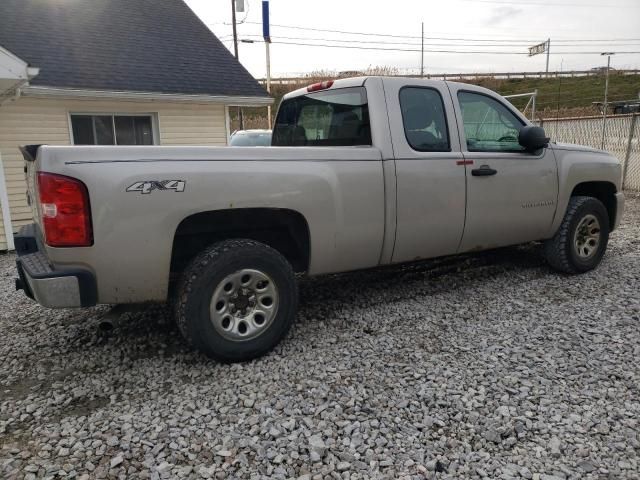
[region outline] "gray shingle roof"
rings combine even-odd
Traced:
[[[182,0],[0,0],[0,45],[40,70],[40,74],[31,81],[31,85],[113,91],[138,91],[167,93],[267,97],[267,93]]]

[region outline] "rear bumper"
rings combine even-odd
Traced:
[[[624,212],[624,204],[625,198],[623,192],[619,192],[615,194],[616,202],[616,214],[612,230],[615,230],[619,225]]]
[[[97,291],[95,277],[90,271],[82,269],[54,269],[51,264],[44,250],[40,248],[36,226],[32,224],[25,226],[15,238],[16,251],[18,255],[16,262],[19,277],[16,281],[16,288],[24,290],[25,294],[43,306],[53,308],[89,307],[97,304]]]

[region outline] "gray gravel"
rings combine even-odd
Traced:
[[[13,291],[14,255],[0,255],[0,478],[273,478],[277,479],[440,478],[560,479],[639,478],[640,384],[640,200],[629,199],[623,227],[613,235],[608,253],[599,270],[580,276],[555,275],[543,263],[537,245],[407,267],[303,281],[299,321],[286,341],[272,355],[244,365],[219,365],[186,348],[164,307],[150,307],[140,313],[128,314],[110,335],[99,334],[97,324],[104,307],[81,311],[43,309]]]

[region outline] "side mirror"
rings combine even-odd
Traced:
[[[519,131],[518,140],[519,144],[529,151],[537,150],[548,146],[550,138],[546,136],[544,129],[542,127],[534,126],[525,126]]]

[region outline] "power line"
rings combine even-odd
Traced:
[[[560,43],[571,42],[577,41],[585,43],[596,42],[617,42],[636,41],[640,41],[640,38],[625,38],[627,39],[621,38],[623,39],[568,39],[552,40],[556,43]]]
[[[288,29],[322,32],[336,33],[348,35],[354,35],[411,39],[421,39],[421,36],[409,35],[403,35],[368,32],[360,32],[317,28],[277,24],[271,24],[272,27],[276,27]],[[534,39],[528,40],[520,38],[507,38],[503,39],[497,38],[481,38],[459,37],[440,37],[424,36],[425,40],[471,41],[488,42],[525,43],[528,44],[542,41],[539,39]],[[640,38],[601,39],[570,39],[572,38],[558,39],[553,38],[554,43],[575,42],[607,42],[640,41]],[[261,22],[254,22],[248,21],[244,24],[261,25]]]
[[[414,52],[421,52],[421,48],[411,49],[380,47],[373,46],[369,47],[365,46],[345,45],[337,45],[313,43],[287,42],[275,41],[275,43],[286,45],[305,46],[352,49],[366,50],[389,51]],[[437,53],[458,53],[462,54],[467,53],[486,53],[509,54],[527,54],[524,52],[512,52],[480,51],[469,51],[447,50],[443,50],[425,49],[424,52]]]
[[[372,47],[349,45],[337,45],[313,43],[291,42],[271,41],[274,43],[285,45],[321,47],[332,48],[354,49],[365,50],[391,51],[414,52],[420,52],[422,49],[408,49],[370,46]],[[510,51],[482,51],[472,50],[468,51],[443,49],[425,49],[424,52],[433,53],[477,54],[491,54],[514,55],[528,55],[528,53],[520,51],[516,52]],[[550,52],[554,55],[568,55],[581,54],[600,55],[600,51],[575,52],[565,51]],[[638,54],[640,51],[618,51],[614,54]]]
[[[298,37],[274,35],[271,37],[281,39],[292,40],[320,41],[345,43],[368,44],[399,45],[412,46],[420,46],[421,43],[401,41],[400,42],[384,40],[361,40],[329,38],[307,37]],[[458,44],[430,42],[424,45],[447,46],[454,45],[458,46]],[[474,46],[498,46],[507,47],[514,46],[516,45],[504,44],[482,44]],[[243,36],[257,38],[262,36],[255,34],[244,35]],[[523,45],[529,45],[530,43],[523,43]]]
[[[277,36],[273,35],[272,38],[291,40],[318,41],[344,43],[370,44],[393,45],[413,46],[418,47],[422,43],[406,42],[400,42],[381,40],[362,40],[340,39],[329,38],[307,37]],[[526,45],[530,45],[530,43],[522,43],[522,45],[501,43],[489,44],[450,43],[429,42],[424,44],[427,46],[443,46],[466,47],[516,47]],[[576,44],[563,44],[562,47],[591,47],[604,46],[609,47],[613,46],[618,47],[623,47],[640,45],[639,41],[622,44],[592,44],[588,45]],[[257,34],[249,34],[242,36],[253,38],[262,38],[262,36]]]
[[[358,32],[338,30],[325,29],[277,24],[271,24],[272,27],[276,27],[288,29],[335,33],[351,35],[373,36],[380,37],[401,38],[420,39],[420,36],[375,33],[371,32]],[[425,39],[446,40],[462,40],[485,41],[494,41],[496,40],[461,38],[439,37],[425,37]],[[247,21],[246,24],[250,24],[261,25],[261,22],[251,22]],[[509,39],[513,41],[525,41],[521,39]],[[529,43],[539,41],[537,40],[530,40]],[[509,41],[507,38],[505,41]]]

